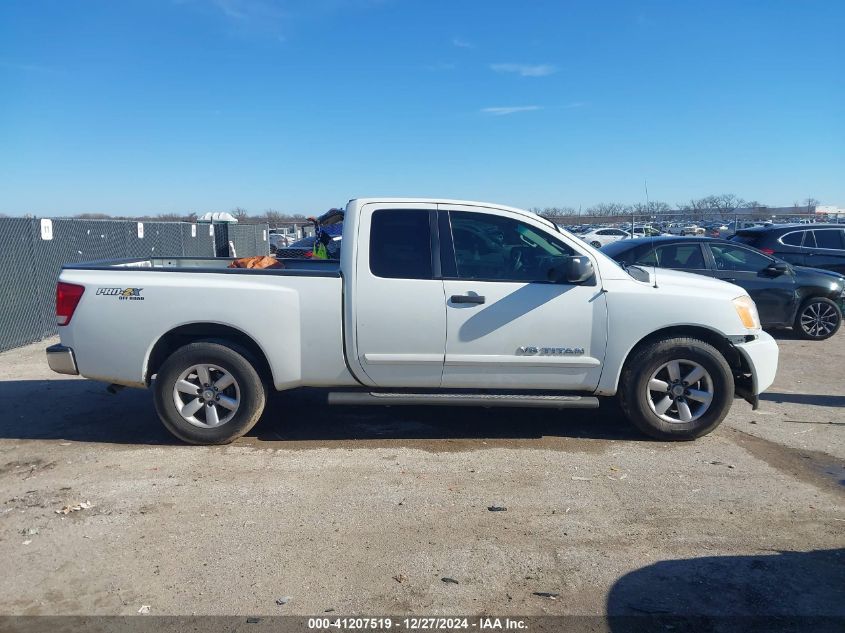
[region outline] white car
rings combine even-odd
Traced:
[[[268,237],[269,241],[270,251],[271,253],[275,253],[279,249],[287,247],[289,243],[288,237],[280,233],[275,232],[271,230]]]
[[[583,240],[595,248],[599,248],[622,239],[630,238],[631,234],[627,231],[617,228],[607,227],[595,229],[579,235],[579,238]]]
[[[46,350],[52,370],[130,387],[151,388],[159,418],[176,437],[193,444],[229,443],[255,426],[271,393],[305,386],[328,389],[329,405],[415,405],[490,406],[595,409],[601,398],[618,397],[625,415],[643,432],[667,440],[693,439],[710,432],[723,420],[737,394],[756,406],[759,394],[773,384],[779,347],[761,328],[755,304],[741,287],[708,277],[661,269],[656,282],[640,267],[623,268],[604,254],[533,213],[494,204],[436,199],[369,198],[350,201],[342,215],[344,243],[339,260],[287,260],[281,268],[230,268],[227,258],[147,258],[65,265],[58,279],[56,313],[61,343]]]
[[[671,223],[667,230],[669,234],[685,236],[700,236],[706,233],[705,229],[693,223]]]
[[[632,231],[633,237],[639,238],[642,237],[656,237],[665,234],[661,231],[651,226],[647,225],[641,226],[635,226]]]

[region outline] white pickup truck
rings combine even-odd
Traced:
[[[618,396],[624,413],[641,431],[660,439],[692,439],[712,431],[725,417],[736,394],[757,405],[757,396],[775,380],[779,348],[761,328],[754,303],[742,288],[706,277],[667,270],[626,269],[587,244],[531,212],[487,203],[424,199],[371,198],[351,200],[344,211],[333,214],[344,221],[340,260],[286,260],[283,270],[228,268],[228,258],[159,258],[66,265],[57,286],[57,314],[61,343],[46,350],[51,369],[124,386],[153,388],[156,409],[166,428],[183,441],[199,444],[227,443],[249,431],[261,416],[269,391],[308,387],[328,388],[330,405],[420,405],[542,407],[557,409],[599,407],[599,397]]]

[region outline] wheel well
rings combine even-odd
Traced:
[[[238,329],[226,325],[211,323],[194,323],[178,327],[161,336],[154,346],[149,357],[145,374],[145,381],[147,385],[167,358],[176,350],[190,343],[202,340],[236,344],[249,353],[257,371],[264,381],[272,384],[272,372],[265,354],[253,339]]]
[[[749,370],[744,365],[742,356],[723,335],[704,327],[688,325],[663,328],[651,333],[638,342],[632,349],[627,356],[624,364],[626,365],[633,356],[642,346],[647,345],[656,341],[679,337],[692,337],[703,341],[715,347],[722,355],[735,373],[744,373]]]

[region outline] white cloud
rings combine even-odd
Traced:
[[[491,70],[501,73],[515,73],[525,77],[541,77],[553,74],[558,71],[555,66],[547,64],[531,65],[511,63],[499,63],[490,65]]]
[[[474,48],[473,44],[461,38],[456,37],[452,39],[452,44],[456,47],[461,48],[465,48],[469,49]]]
[[[491,107],[483,108],[480,112],[496,116],[501,116],[524,112],[542,110],[540,106],[533,105],[531,106],[520,106],[498,107]]]

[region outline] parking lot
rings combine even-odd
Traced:
[[[157,421],[150,392],[130,390],[108,395],[103,384],[51,374],[43,358],[44,342],[0,354],[0,556],[8,573],[0,574],[0,614],[134,614],[147,605],[151,614],[604,614],[643,613],[845,615],[845,334],[817,344],[782,334],[779,376],[757,411],[738,399],[728,418],[715,433],[690,443],[661,443],[637,435],[610,402],[597,411],[436,408],[328,408],[319,390],[280,396],[256,429],[229,447],[189,447],[175,443]]]

